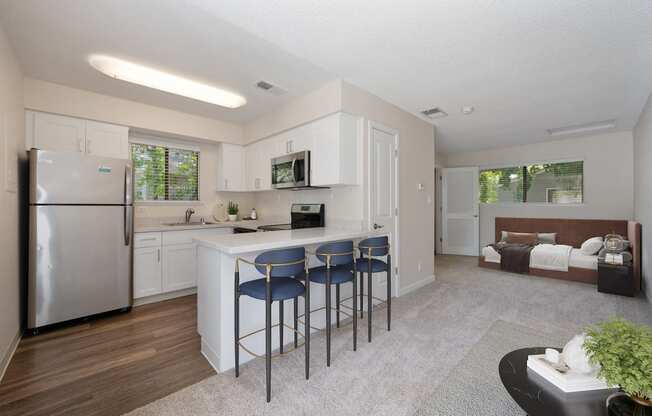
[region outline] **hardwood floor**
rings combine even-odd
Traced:
[[[200,352],[200,338],[196,331],[196,296],[193,295],[135,308],[130,313],[113,316],[36,336],[22,339],[0,386],[0,416],[16,415],[120,415],[216,374]]]

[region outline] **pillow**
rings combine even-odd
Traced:
[[[586,255],[595,255],[603,246],[603,237],[592,237],[583,242],[580,248],[581,252]]]
[[[541,244],[552,244],[552,245],[556,244],[556,233],[537,233],[538,241]]]
[[[521,233],[507,232],[506,243],[511,244],[523,244],[533,246],[537,244],[538,239],[536,233]]]

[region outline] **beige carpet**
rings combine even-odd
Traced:
[[[447,405],[465,392],[464,382],[457,378],[455,393],[445,393],[446,381],[450,384],[456,369],[464,368],[465,358],[470,351],[498,351],[529,343],[532,335],[541,332],[552,335],[550,339],[567,337],[587,325],[617,314],[639,322],[652,323],[652,306],[643,299],[633,299],[598,293],[595,286],[512,274],[477,268],[475,258],[437,256],[436,261],[437,282],[393,301],[393,324],[391,333],[384,331],[384,313],[375,313],[375,338],[371,345],[361,336],[357,353],[352,351],[350,326],[334,332],[331,368],[325,368],[324,336],[314,336],[312,346],[311,378],[307,382],[303,376],[303,350],[296,351],[273,361],[272,376],[272,403],[265,403],[264,374],[264,360],[255,360],[242,367],[240,379],[235,379],[232,372],[219,374],[132,412],[133,416],[148,415],[409,415],[417,413],[448,414],[455,411]],[[473,363],[490,372],[499,351],[484,360],[472,353]],[[491,346],[494,339],[504,339],[505,345],[497,349]],[[506,416],[515,410],[507,401]],[[364,335],[366,327],[363,323],[359,332]],[[479,393],[469,390],[469,396]]]

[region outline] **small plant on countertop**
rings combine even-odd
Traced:
[[[239,207],[237,203],[230,201],[229,200],[227,211],[229,215],[237,215],[239,211]]]
[[[587,338],[584,347],[591,362],[600,364],[601,368],[599,375],[611,386],[617,386],[635,401],[648,406],[652,405],[652,329],[645,325],[638,325],[621,318],[614,318],[587,329]]]

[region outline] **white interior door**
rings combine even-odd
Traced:
[[[398,266],[398,244],[397,177],[397,169],[398,133],[372,122],[369,125],[369,180],[370,224],[373,228],[386,230],[390,236],[392,262],[396,272]],[[398,281],[396,273],[393,273],[393,282],[392,288],[395,297],[398,292]]]
[[[479,175],[477,167],[464,168],[450,168],[442,169],[442,250],[444,254],[479,256]]]

